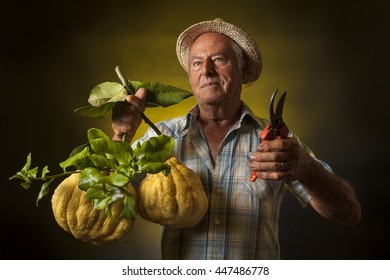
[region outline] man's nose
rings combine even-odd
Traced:
[[[202,74],[206,76],[214,75],[215,71],[213,62],[211,60],[207,59],[207,61],[206,59],[202,65]]]

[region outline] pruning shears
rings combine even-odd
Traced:
[[[280,98],[276,106],[276,111],[274,111],[274,102],[278,89],[276,89],[271,96],[269,112],[270,118],[270,122],[262,131],[260,135],[261,140],[264,141],[276,139],[283,139],[287,138],[289,131],[288,126],[284,123],[282,115],[284,103],[286,96],[287,92],[284,92]],[[250,179],[253,183],[257,179],[256,170],[251,175]]]

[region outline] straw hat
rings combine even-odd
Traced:
[[[188,28],[179,35],[176,45],[176,51],[178,59],[184,70],[188,72],[188,61],[190,48],[194,41],[201,35],[205,33],[212,32],[220,33],[231,38],[233,40],[243,49],[246,56],[248,70],[247,74],[242,83],[247,84],[253,82],[258,79],[261,72],[262,64],[262,58],[257,46],[253,39],[242,29],[219,18],[212,21],[207,21],[196,23]]]

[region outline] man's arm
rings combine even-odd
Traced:
[[[301,182],[311,196],[310,204],[316,211],[324,217],[334,222],[347,226],[354,226],[358,224],[361,218],[361,207],[356,197],[352,187],[346,180],[325,169],[321,163],[310,157],[307,161],[305,171],[300,174],[297,180]]]
[[[253,155],[250,165],[251,169],[256,171],[257,177],[261,179],[274,180],[284,180],[291,181],[298,180],[305,188],[311,196],[310,205],[322,216],[334,222],[347,226],[353,226],[358,224],[361,218],[361,207],[355,195],[352,187],[347,181],[327,170],[323,165],[310,155],[295,138],[288,138],[261,142],[258,147],[258,152]]]

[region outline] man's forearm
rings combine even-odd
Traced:
[[[347,181],[330,172],[323,167],[320,163],[313,159],[310,164],[309,164],[304,176],[299,180],[306,188],[311,196],[310,204],[319,214],[332,221],[347,226],[354,226],[358,224],[361,218],[361,207],[356,197],[352,187]]]

